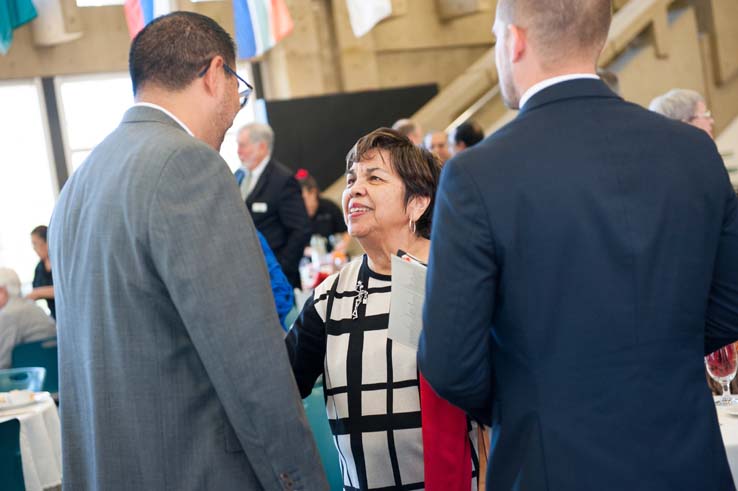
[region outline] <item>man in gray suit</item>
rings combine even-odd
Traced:
[[[126,113],[120,126],[98,145],[65,186],[54,213],[49,233],[58,310],[64,490],[319,490],[328,489],[312,435],[307,424],[286,355],[265,266],[254,228],[228,167],[216,151],[248,92],[240,92],[232,38],[215,22],[197,13],[177,12],[153,21],[138,34],[131,46],[129,64],[136,104]]]

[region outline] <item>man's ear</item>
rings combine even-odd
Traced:
[[[213,96],[217,91],[219,86],[222,82],[223,78],[222,76],[224,61],[222,56],[218,55],[211,60],[207,70],[203,77],[203,84],[208,94]]]
[[[514,63],[519,61],[523,56],[527,49],[527,35],[526,30],[518,26],[511,24],[507,25],[508,32],[506,49],[507,48],[510,61]]]

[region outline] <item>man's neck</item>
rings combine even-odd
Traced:
[[[599,78],[594,68],[587,65],[580,65],[558,70],[551,72],[541,72],[524,84],[520,93],[521,95],[518,105],[521,109],[531,97],[543,89],[563,81],[579,78]]]
[[[139,91],[135,98],[135,103],[142,103],[154,105],[163,110],[171,117],[188,131],[191,135],[219,151],[220,143],[215,136],[211,134],[211,125],[203,124],[204,119],[202,114],[198,113],[197,107],[201,107],[196,103],[185,103],[189,98],[186,93],[171,93],[156,89],[150,88],[144,91]]]
[[[553,69],[534,68],[524,71],[516,81],[516,85],[520,88],[521,95],[534,86],[552,78],[567,76],[578,74],[583,74],[596,75],[596,68],[595,63],[580,61],[560,65]]]

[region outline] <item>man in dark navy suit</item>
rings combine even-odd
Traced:
[[[238,154],[242,164],[235,174],[243,198],[258,231],[264,236],[293,288],[300,288],[299,263],[305,247],[310,240],[311,226],[305,208],[300,186],[289,168],[272,158],[274,134],[270,126],[259,123],[250,123],[241,128],[238,135]]]
[[[705,384],[703,354],[738,339],[738,221],[735,196],[717,150],[707,133],[623,101],[595,76],[595,64],[606,39],[611,19],[610,0],[499,0],[495,25],[497,65],[503,97],[511,108],[521,108],[516,119],[484,141],[451,160],[444,169],[436,201],[422,335],[419,352],[419,369],[441,396],[493,425],[486,487],[495,491],[584,490],[734,490],[711,394]]]

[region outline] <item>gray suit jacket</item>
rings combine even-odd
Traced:
[[[117,129],[101,142],[65,185],[53,214],[49,235],[57,304],[64,490],[319,490],[328,488],[288,362],[259,242],[232,175],[218,154],[157,109],[138,106],[130,109]]]

